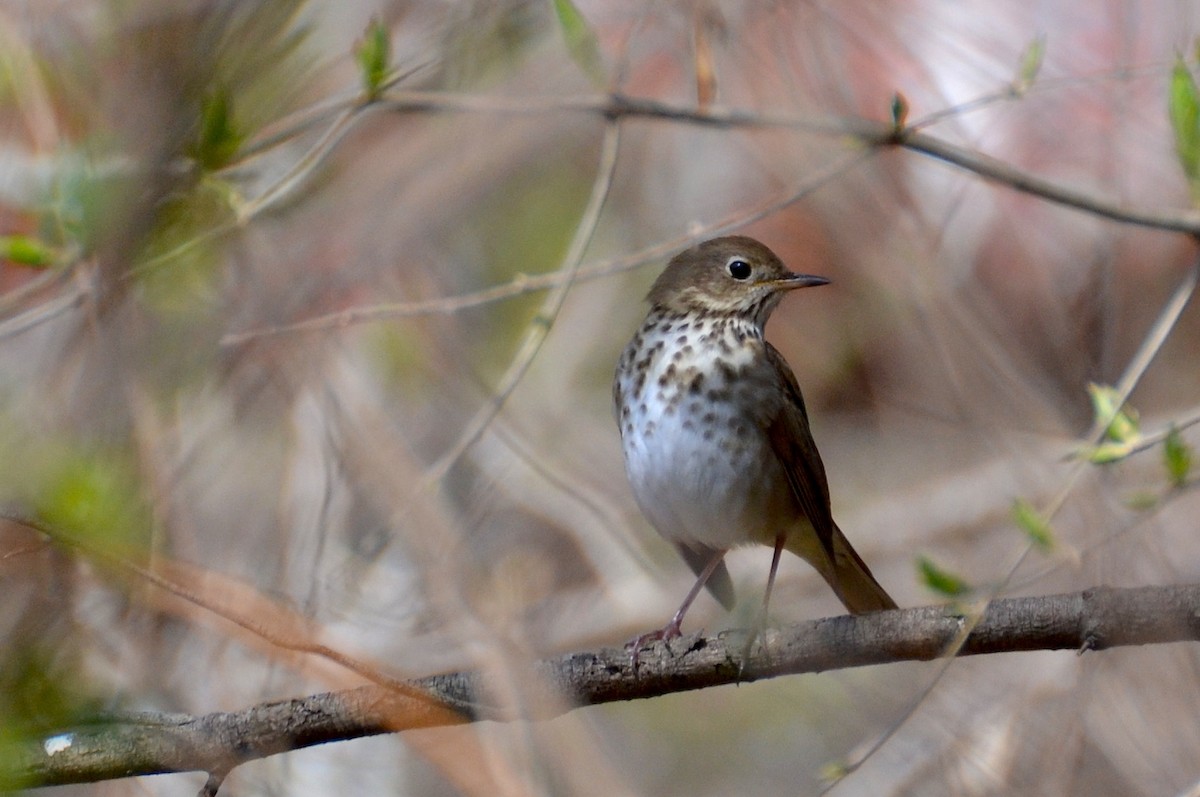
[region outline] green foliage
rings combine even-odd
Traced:
[[[72,684],[82,680],[82,676],[63,678],[63,666],[55,664],[51,657],[36,649],[15,648],[6,652],[0,663],[4,674],[0,679],[0,716],[3,722],[3,732],[29,736],[50,729],[68,727],[84,715],[97,712],[101,706],[98,701],[71,688]]]
[[[163,205],[138,257],[135,272],[143,301],[162,318],[180,322],[199,319],[211,311],[218,296],[218,283],[223,262],[219,238],[212,234],[233,222],[231,199],[223,182],[214,177],[197,184],[194,190],[177,196]]]
[[[239,132],[247,138],[292,107],[310,89],[309,77],[321,63],[322,57],[311,45],[309,17],[302,12],[304,0],[277,0],[267,3],[230,3],[227,12],[207,17],[197,35],[198,42],[209,47],[209,64],[202,61],[199,52],[189,66],[201,97],[225,93]]]
[[[188,153],[200,166],[204,171],[215,171],[229,164],[240,149],[245,137],[238,129],[233,118],[232,97],[225,88],[217,88],[203,99],[197,136]]]
[[[1031,88],[1039,73],[1044,59],[1046,39],[1044,35],[1039,35],[1027,45],[1020,58],[1017,74],[1012,84],[1013,92],[1019,96],[1024,94]]]
[[[1123,499],[1124,505],[1134,511],[1145,511],[1156,508],[1161,504],[1161,497],[1157,492],[1146,490],[1134,492]]]
[[[1092,464],[1104,465],[1119,461],[1130,455],[1134,449],[1134,445],[1130,443],[1120,443],[1106,442],[1099,445],[1086,448],[1083,452],[1084,458]]]
[[[1140,436],[1138,412],[1127,404],[1117,407],[1120,396],[1114,388],[1093,383],[1088,385],[1089,395],[1092,401],[1095,418],[1098,423],[1108,422],[1104,434],[1109,440],[1119,443],[1135,442]]]
[[[1083,449],[1080,454],[1094,464],[1107,464],[1125,458],[1132,452],[1142,439],[1140,429],[1138,412],[1127,404],[1118,408],[1117,403],[1120,397],[1117,391],[1109,386],[1088,384],[1089,396],[1093,406],[1094,420],[1097,425],[1106,424],[1104,431],[1104,441],[1098,445]]]
[[[534,44],[541,41],[549,21],[543,5],[539,3],[466,3],[454,5],[460,17],[451,22],[443,47],[443,88],[450,90],[473,90],[495,84],[502,74],[507,74],[521,62]]]
[[[571,0],[552,0],[558,23],[570,56],[592,83],[599,87],[603,87],[607,80],[597,37],[585,18]]]
[[[137,188],[132,177],[96,165],[113,157],[113,148],[109,142],[98,139],[90,142],[77,155],[63,157],[61,169],[51,184],[49,196],[44,199],[45,213],[39,223],[43,239],[62,249],[78,251],[86,255],[91,254],[125,224],[125,215]]]
[[[1036,547],[1043,551],[1050,551],[1055,545],[1055,536],[1049,523],[1033,505],[1023,499],[1018,498],[1014,503],[1012,509],[1012,517],[1019,527]]]
[[[1169,116],[1174,134],[1176,150],[1184,174],[1188,181],[1194,203],[1200,203],[1200,97],[1195,80],[1187,64],[1182,57],[1177,57],[1171,74],[1168,104]]]
[[[909,106],[906,98],[902,93],[896,92],[893,96],[890,108],[891,118],[893,126],[895,132],[899,133],[904,129],[909,111]]]
[[[41,240],[23,235],[12,235],[8,236],[0,236],[0,257],[21,265],[42,268],[52,265],[56,258],[53,249]]]
[[[1163,451],[1164,463],[1171,486],[1177,488],[1185,486],[1191,470],[1193,459],[1193,448],[1183,440],[1176,428],[1172,427],[1164,441]]]
[[[63,655],[53,656],[41,650],[9,645],[0,655],[0,757],[11,749],[9,745],[81,724],[94,719],[103,708],[103,702],[86,686],[87,678],[74,662],[63,664]],[[21,762],[0,759],[0,771],[7,775],[22,770]],[[0,782],[0,790],[20,789],[24,784],[6,779]]]
[[[917,556],[916,565],[921,582],[928,588],[934,592],[952,598],[963,596],[971,592],[971,587],[963,578],[943,568],[924,555]]]
[[[828,785],[832,785],[837,783],[850,774],[851,770],[847,761],[840,759],[839,760],[828,762],[821,767],[819,774],[821,782]]]
[[[421,328],[418,321],[400,319],[390,323],[373,325],[369,337],[370,345],[369,350],[373,356],[377,371],[389,384],[406,395],[425,395],[430,387],[427,369],[429,365],[429,350],[423,341],[422,334],[430,334]]]
[[[520,274],[548,270],[559,265],[578,223],[580,210],[586,202],[591,175],[574,168],[569,153],[565,151],[562,156],[508,176],[493,188],[491,201],[478,212],[472,236],[485,243],[488,256],[487,283],[507,282]],[[481,360],[475,365],[484,374],[491,376],[499,364],[508,362],[513,344],[533,320],[532,314],[541,304],[541,296],[531,294],[502,303],[487,314],[489,326],[483,336],[486,344],[475,349]]]
[[[32,475],[32,482],[28,485],[37,516],[54,529],[93,547],[128,553],[129,549],[145,544],[149,525],[148,510],[142,498],[136,470],[127,455],[118,451],[81,450],[64,446],[47,446],[44,458]]]
[[[360,70],[362,83],[365,95],[369,101],[377,98],[388,78],[391,55],[391,43],[389,31],[380,20],[373,18],[356,50],[356,56]]]

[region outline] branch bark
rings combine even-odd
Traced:
[[[904,661],[1037,650],[1095,651],[1122,646],[1200,640],[1200,584],[1128,589],[1098,587],[1077,593],[992,600],[982,611],[958,613],[947,606],[931,606],[865,615],[827,618],[767,631],[741,667],[745,632],[733,631],[711,637],[695,635],[643,651],[636,673],[625,650],[608,648],[535,662],[522,716],[545,719],[572,708],[794,674]],[[403,692],[374,685],[257,705],[242,711],[198,716],[149,713],[114,715],[91,724],[8,745],[0,751],[0,788],[47,786],[171,772],[205,771],[213,784],[240,763],[314,745],[399,731],[477,721],[513,719],[515,715],[492,702],[480,672],[457,672],[413,680]]]

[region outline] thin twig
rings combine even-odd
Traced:
[[[273,628],[250,617],[237,614],[226,605],[219,605],[210,601],[206,597],[119,553],[104,549],[53,528],[36,519],[15,512],[0,512],[0,520],[22,525],[43,535],[54,543],[77,551],[86,558],[132,575],[143,581],[240,628],[279,650],[318,657],[327,660],[368,681],[389,689],[407,690],[405,682],[386,675],[374,667],[326,645],[279,633]]]
[[[1180,314],[1195,291],[1200,270],[1199,258],[1173,293],[1122,375],[1112,413],[1106,418],[1097,418],[1092,428],[1083,438],[1093,446],[1101,442],[1116,413],[1120,411],[1178,321]],[[919,699],[911,705],[862,755],[842,768],[842,777],[824,789],[823,794],[831,790],[858,769],[903,727],[920,703]],[[1058,514],[1077,485],[1089,463],[1084,458],[1074,461],[1061,488],[1041,511],[1041,515],[1049,524]],[[987,589],[987,599],[993,600],[1007,589],[1017,572],[1037,545],[1031,541],[1022,550],[1001,580]],[[953,660],[939,670],[925,690],[926,695],[943,678]],[[968,619],[968,624],[978,621],[978,615]]]
[[[252,219],[289,196],[310,177],[338,143],[353,128],[354,123],[364,118],[369,111],[375,108],[374,103],[355,106],[338,115],[318,140],[293,166],[290,170],[253,200],[248,201],[236,209],[237,224],[242,227]]]
[[[1200,236],[1200,213],[1194,210],[1145,210],[1127,205],[1078,189],[1058,184],[1012,166],[989,155],[957,146],[927,134],[906,131],[900,134],[897,146],[934,157],[1011,188],[1056,203],[1124,223]]]
[[[873,152],[878,148],[895,146],[931,156],[1014,189],[1119,222],[1200,236],[1200,214],[1192,210],[1143,210],[1038,177],[985,154],[958,146],[910,128],[899,131],[889,124],[850,118],[813,118],[784,114],[768,114],[714,106],[702,109],[616,95],[575,98],[510,98],[431,92],[405,92],[392,95],[371,107],[400,112],[427,111],[466,111],[523,114],[556,110],[589,111],[611,119],[630,117],[658,119],[721,127],[770,127],[850,137]],[[535,291],[556,288],[564,273],[560,269],[550,274],[531,277],[522,275],[508,283],[453,297],[349,309],[291,324],[224,335],[220,344],[233,347],[253,339],[278,334],[338,328],[381,318],[447,313]],[[625,258],[579,269],[576,276],[579,280],[593,279],[650,262],[694,241],[694,235]],[[725,231],[716,225],[705,232],[710,235]]]
[[[561,268],[559,282],[546,298],[530,324],[506,372],[499,382],[492,397],[466,425],[454,445],[450,447],[427,469],[422,486],[427,487],[440,482],[454,464],[482,435],[527,372],[546,338],[578,273],[585,252],[598,225],[602,210],[609,196],[618,156],[620,137],[620,122],[613,121],[606,127],[596,177],[591,194]]]
[[[350,308],[292,323],[227,334],[219,341],[222,347],[233,347],[261,338],[287,334],[339,329],[376,320],[429,315],[446,315],[516,297],[555,288],[564,280],[563,270],[557,269],[544,274],[532,275],[520,274],[508,282],[467,293],[412,302],[400,302]],[[624,256],[602,260],[579,268],[573,282],[582,283],[622,273],[663,260],[671,254],[708,238],[728,233],[771,215],[807,196],[871,157],[871,152],[863,150],[845,155],[804,178],[748,208],[738,210],[717,221],[692,230],[688,234],[675,237]]]

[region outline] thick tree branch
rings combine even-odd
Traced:
[[[609,648],[535,662],[523,715],[546,719],[572,707],[651,697],[670,693],[779,676],[910,660],[929,660],[949,655],[974,655],[1033,650],[1089,650],[1200,639],[1200,584],[1130,589],[1094,588],[1080,593],[994,600],[973,621],[941,605],[864,615],[827,618],[769,631],[743,666],[739,667],[745,633],[687,637],[643,652],[636,673],[625,650]],[[167,772],[204,771],[221,776],[240,763],[307,746],[405,730],[483,720],[506,720],[512,716],[491,703],[479,672],[458,672],[414,680],[403,693],[375,685],[258,705],[242,711],[201,716],[142,714],[112,716],[92,725],[72,728],[0,750],[0,787],[57,785]]]

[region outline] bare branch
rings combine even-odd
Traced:
[[[1200,214],[1193,209],[1177,210],[1161,209],[1143,210],[1082,189],[1061,185],[1019,169],[986,154],[960,147],[926,134],[901,131],[895,143],[904,148],[931,156],[1013,189],[1053,202],[1120,222],[1163,230],[1200,235]]]
[[[1043,199],[1123,223],[1200,236],[1200,212],[1193,209],[1145,209],[1134,207],[1086,190],[1055,183],[983,153],[960,146],[919,131],[917,125],[898,130],[890,123],[850,117],[818,117],[762,112],[718,106],[703,107],[683,106],[621,95],[581,97],[503,97],[427,92],[395,92],[371,107],[401,113],[426,112],[469,112],[522,115],[552,112],[589,112],[610,120],[628,118],[669,121],[725,129],[784,129],[802,133],[843,137],[858,143],[864,154],[896,147],[931,156],[994,182]],[[561,270],[534,277],[519,275],[515,280],[473,293],[425,301],[357,307],[287,325],[228,334],[221,339],[222,346],[238,345],[262,336],[344,327],[376,319],[451,312],[536,291],[555,289],[565,277]],[[573,278],[582,281],[643,265],[695,241],[693,235],[623,259],[580,267]],[[723,221],[706,229],[703,238],[727,231]],[[740,226],[761,216],[753,210],[731,226]],[[823,171],[810,184],[822,185],[831,176]],[[809,193],[802,187],[788,202]]]
[[[0,749],[0,788],[46,786],[170,772],[199,771],[221,774],[244,762],[308,746],[406,730],[485,720],[507,721],[515,716],[491,701],[479,672],[458,672],[414,680],[401,692],[375,685],[262,704],[242,711],[201,716],[141,714],[115,716]],[[692,636],[645,651],[635,672],[626,651],[609,648],[535,662],[530,680],[530,701],[522,716],[547,720],[569,705],[582,706],[644,698],[726,684],[892,662],[938,659],[957,646],[961,632],[972,620],[944,606],[930,606],[864,615],[826,618],[766,632],[764,643],[739,667],[745,633],[735,631],[713,637]],[[1121,646],[1200,640],[1200,584],[1129,589],[1095,588],[1071,594],[999,599],[986,605],[956,655],[962,656],[1038,650],[1096,651]]]
[[[667,120],[723,129],[783,129],[822,135],[847,136],[868,147],[899,147],[931,156],[1031,195],[1121,222],[1200,236],[1200,213],[1194,210],[1141,210],[1083,190],[1057,184],[982,153],[958,146],[912,128],[897,130],[892,123],[861,118],[804,116],[716,106],[698,108],[615,94],[609,97],[523,98],[518,99],[433,92],[399,92],[380,104],[386,109],[401,112],[424,111],[466,111],[519,114],[557,110],[593,112],[608,118],[635,118]]]

